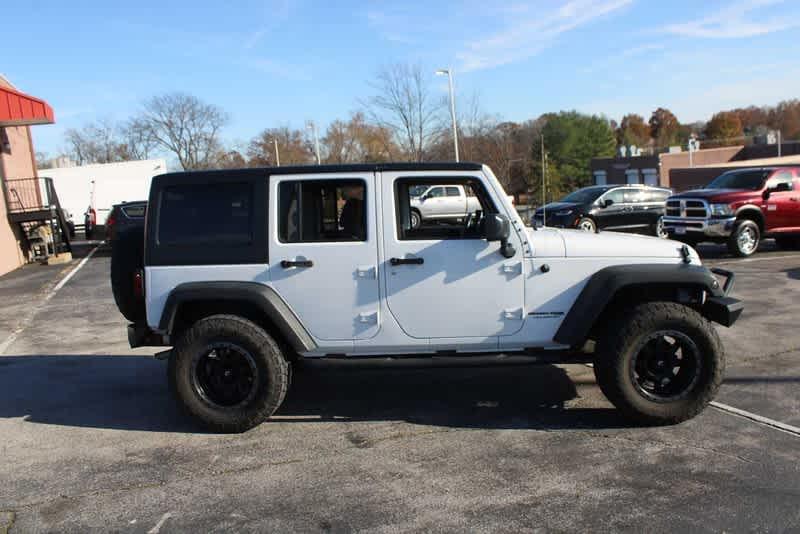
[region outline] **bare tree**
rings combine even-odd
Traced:
[[[158,143],[148,123],[139,118],[133,118],[124,123],[120,128],[120,136],[121,150],[126,157],[125,160],[142,160],[149,159],[153,152],[157,149]]]
[[[377,93],[364,103],[370,119],[378,125],[392,131],[398,143],[406,153],[407,158],[416,161],[422,161],[429,146],[439,133],[439,123],[437,117],[442,106],[442,99],[432,96],[429,76],[425,76],[420,65],[394,64],[379,71],[370,85]]]
[[[135,119],[148,136],[152,137],[156,145],[176,156],[183,169],[202,169],[214,166],[216,157],[221,153],[220,130],[228,121],[228,115],[218,106],[205,103],[194,96],[182,93],[172,93],[153,97],[145,103],[142,114]]]
[[[336,120],[330,124],[322,141],[325,154],[325,161],[329,163],[351,163],[391,161],[400,152],[392,137],[392,132],[385,127],[368,123],[363,113],[358,112],[351,115],[349,121]]]
[[[279,128],[265,129],[251,140],[247,149],[247,155],[251,166],[276,166],[275,149],[275,142],[277,142],[281,165],[298,164],[302,165],[316,162],[313,145],[303,131],[293,129],[285,126]]]
[[[124,159],[118,139],[118,130],[115,124],[109,119],[102,119],[95,122],[86,124],[80,129],[73,128],[66,130],[65,135],[68,155],[80,165],[95,163],[110,163]]]

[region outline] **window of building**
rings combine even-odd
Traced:
[[[235,245],[249,244],[252,240],[252,186],[246,183],[218,183],[202,185],[197,184],[172,186],[165,188],[161,196],[158,226],[158,244],[163,245],[192,245],[196,244]]]
[[[278,195],[278,234],[280,241],[285,243],[316,242],[365,241],[367,236],[366,201],[366,183],[362,180],[338,180],[285,181],[280,183]]]
[[[489,213],[496,213],[497,211],[482,183],[475,179],[446,179],[446,183],[442,184],[443,179],[400,179],[395,182],[396,217],[399,239],[404,240],[475,239],[483,239],[485,216]],[[431,184],[423,195],[413,194],[420,190],[420,184]],[[438,195],[430,195],[434,190],[443,193]]]

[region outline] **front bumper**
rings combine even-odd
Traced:
[[[136,348],[146,346],[169,346],[168,337],[153,331],[145,324],[132,323],[128,325],[127,330],[128,341],[131,348]]]
[[[711,272],[718,276],[724,277],[725,281],[721,290],[714,296],[708,297],[703,305],[702,310],[703,315],[708,319],[724,326],[729,327],[733,325],[739,317],[743,311],[744,306],[742,302],[729,296],[730,291],[734,288],[735,276],[731,271],[719,268],[711,268]]]
[[[687,236],[717,238],[728,238],[732,233],[735,225],[736,217],[698,219],[664,216],[663,221],[664,227],[671,237],[679,238],[682,236]]]

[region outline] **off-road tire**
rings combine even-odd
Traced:
[[[692,418],[702,411],[715,396],[723,380],[725,360],[722,344],[713,326],[694,309],[673,302],[648,302],[635,306],[611,321],[606,329],[606,333],[597,343],[595,356],[594,371],[598,385],[609,401],[627,417],[639,423],[649,425],[675,424]],[[635,387],[631,366],[637,351],[648,336],[661,331],[670,331],[684,334],[695,343],[700,353],[700,370],[696,381],[680,399],[668,401],[656,401],[646,397]]]
[[[758,225],[753,221],[745,219],[737,222],[731,235],[727,241],[727,247],[730,253],[737,257],[747,257],[753,254],[757,251],[761,236]],[[739,238],[746,232],[751,232],[755,239],[755,245],[750,249],[743,249]]]
[[[274,414],[284,400],[290,381],[290,369],[278,343],[262,328],[249,320],[233,315],[213,315],[198,321],[179,336],[170,357],[168,368],[170,389],[173,389],[179,403],[187,412],[198,419],[209,429],[215,432],[232,433],[244,432],[262,423]],[[247,351],[252,357],[258,371],[254,383],[254,394],[245,404],[229,407],[219,406],[205,399],[199,392],[195,370],[195,361],[212,343],[232,343]]]
[[[136,296],[134,289],[134,276],[137,270],[143,270],[144,260],[144,228],[132,228],[117,234],[112,244],[110,274],[112,290],[115,302],[120,312],[131,322],[140,322],[145,319],[145,302],[142,296]]]

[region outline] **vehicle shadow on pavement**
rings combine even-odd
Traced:
[[[794,280],[800,280],[800,268],[796,268],[792,269],[787,269],[782,272],[786,273],[787,277]]]
[[[515,364],[511,365],[455,366],[447,363],[414,365],[403,365],[399,362],[381,365],[381,361],[369,362],[343,362],[351,365],[336,366],[336,362],[305,362],[295,375],[292,386],[283,405],[276,415],[282,421],[313,422],[317,416],[322,423],[335,420],[366,421],[404,420],[411,423],[445,427],[499,429],[592,429],[630,427],[629,423],[613,408],[567,408],[566,403],[578,397],[576,386],[563,369],[552,365]]]
[[[168,392],[166,380],[166,363],[152,358],[140,356],[82,355],[34,355],[30,356],[0,356],[0,418],[23,418],[28,422],[82,427],[163,432],[203,432],[202,428],[189,417],[183,414]]]
[[[322,362],[310,362],[297,370],[285,402],[276,415],[277,424],[297,422],[365,421],[402,420],[417,424],[448,427],[502,429],[584,429],[617,428],[631,426],[612,408],[567,408],[564,404],[578,396],[576,387],[563,369],[550,365],[532,365],[454,366],[450,364],[417,365],[350,362],[345,366]],[[24,418],[27,422],[80,427],[143,431],[203,433],[203,428],[180,410],[168,391],[165,362],[142,356],[79,355],[0,356],[0,418]]]

